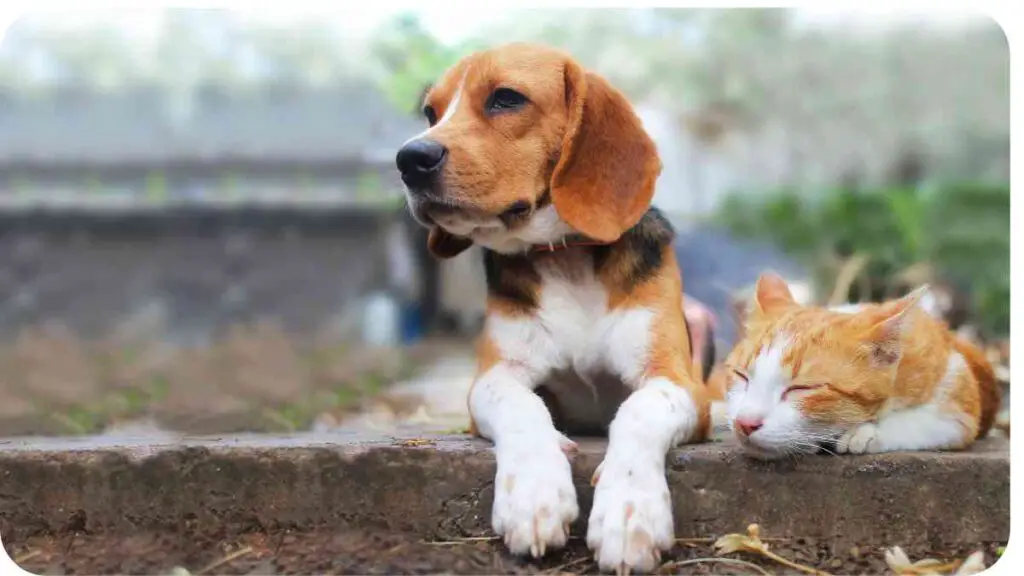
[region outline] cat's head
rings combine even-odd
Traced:
[[[726,360],[728,373],[727,403],[730,426],[740,442],[751,455],[766,459],[777,458],[792,454],[817,452],[851,427],[870,419],[886,397],[902,353],[900,340],[914,315],[909,313],[927,288],[921,288],[898,300],[841,311],[797,304],[784,280],[767,272],[760,277],[748,314],[743,337]]]

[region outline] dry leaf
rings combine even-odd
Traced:
[[[748,525],[747,530],[749,537],[754,540],[760,542],[760,528],[758,524],[754,523]],[[768,545],[761,543],[766,547]]]
[[[717,554],[722,555],[743,551],[760,552],[761,549],[757,547],[757,544],[753,543],[748,536],[742,534],[734,533],[725,535],[719,538],[714,544]]]
[[[980,550],[971,554],[961,565],[955,574],[958,576],[964,576],[982,573],[986,568],[984,560],[984,552]]]
[[[769,551],[767,544],[760,539],[760,527],[756,524],[750,524],[747,528],[747,535],[735,533],[725,535],[715,540],[714,547],[717,554],[721,555],[738,552],[747,552],[762,556],[793,569],[819,576],[827,576],[827,573],[814,568],[796,563],[781,557]]]
[[[946,563],[933,559],[923,559],[912,563],[908,556],[898,545],[885,551],[885,560],[890,569],[897,575],[930,576],[935,576],[943,574],[967,575],[979,573],[985,569],[983,552],[979,551],[974,553],[963,562],[957,561]]]
[[[912,565],[908,557],[901,547],[897,546],[892,548],[885,550],[884,557],[886,563],[893,572],[897,574],[902,574],[905,570],[909,569]]]

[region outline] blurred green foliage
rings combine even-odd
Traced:
[[[956,183],[935,186],[821,190],[814,193],[789,189],[760,195],[734,194],[720,208],[716,219],[738,236],[767,240],[808,264],[823,284],[833,279],[823,277],[833,271],[826,263],[858,253],[870,258],[864,274],[877,278],[890,278],[917,263],[929,263],[940,277],[970,288],[976,325],[990,334],[1004,336],[1009,334],[1010,254],[1010,192],[1008,184]]]
[[[155,170],[147,174],[145,182],[144,193],[147,198],[152,201],[164,201],[168,196],[168,184],[166,175],[163,170]]]
[[[401,110],[418,113],[421,104],[419,100],[425,88],[437,80],[440,75],[463,55],[464,47],[445,45],[428,32],[415,14],[401,14],[379,28],[373,39],[371,49],[380,66],[377,80],[390,102]]]

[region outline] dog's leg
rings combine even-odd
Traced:
[[[531,553],[535,558],[543,555],[546,550],[562,547],[567,541],[570,523],[578,517],[578,506],[567,453],[576,446],[555,429],[550,413],[542,400],[533,390],[537,380],[527,368],[507,362],[498,362],[480,375],[471,390],[469,400],[470,413],[478,433],[494,442],[497,464],[491,525],[513,554]]]
[[[674,540],[672,502],[665,475],[665,455],[674,445],[697,438],[701,426],[698,408],[688,389],[664,377],[656,377],[648,380],[624,401],[611,424],[607,452],[592,481],[596,485],[593,508],[589,520],[587,541],[601,569],[625,572],[630,570],[649,571],[659,563],[661,551],[670,549]]]
[[[704,440],[709,430],[710,420],[706,391],[700,380],[699,369],[689,356],[682,307],[679,303],[668,303],[664,309],[668,311],[657,315],[642,307],[621,311],[605,334],[610,364],[633,391],[618,408],[610,425],[607,451],[592,480],[595,490],[588,526],[587,542],[602,570],[631,571],[649,571],[659,563],[661,552],[670,548],[674,542],[673,508],[665,473],[666,454],[678,443]],[[664,293],[680,294],[670,281]]]

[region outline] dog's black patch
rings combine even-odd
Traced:
[[[531,311],[537,307],[537,291],[540,281],[539,275],[525,256],[500,254],[491,250],[484,250],[484,267],[488,292],[491,297],[502,301],[524,311]]]
[[[664,263],[665,248],[673,241],[675,233],[671,225],[658,209],[652,207],[634,227],[629,230],[615,244],[590,248],[595,273],[612,272],[605,276],[627,293],[653,277]],[[484,249],[484,265],[489,295],[526,312],[534,310],[538,305],[538,291],[540,287],[540,278],[529,255],[507,255]],[[544,204],[549,195],[545,194],[538,201],[537,206]]]
[[[603,245],[592,248],[592,259],[595,273],[599,273],[603,269],[604,269],[613,251],[613,246],[609,245]]]
[[[644,283],[656,274],[663,264],[664,249],[672,243],[675,233],[671,224],[658,209],[652,207],[637,226],[633,228],[628,238],[631,249],[636,256],[636,261],[629,275],[629,283],[631,287]]]
[[[626,232],[614,245],[596,248],[594,252],[594,265],[597,272],[614,269],[617,283],[627,292],[652,278],[663,265],[665,247],[671,244],[675,236],[675,230],[658,208],[651,207],[636,225]]]

